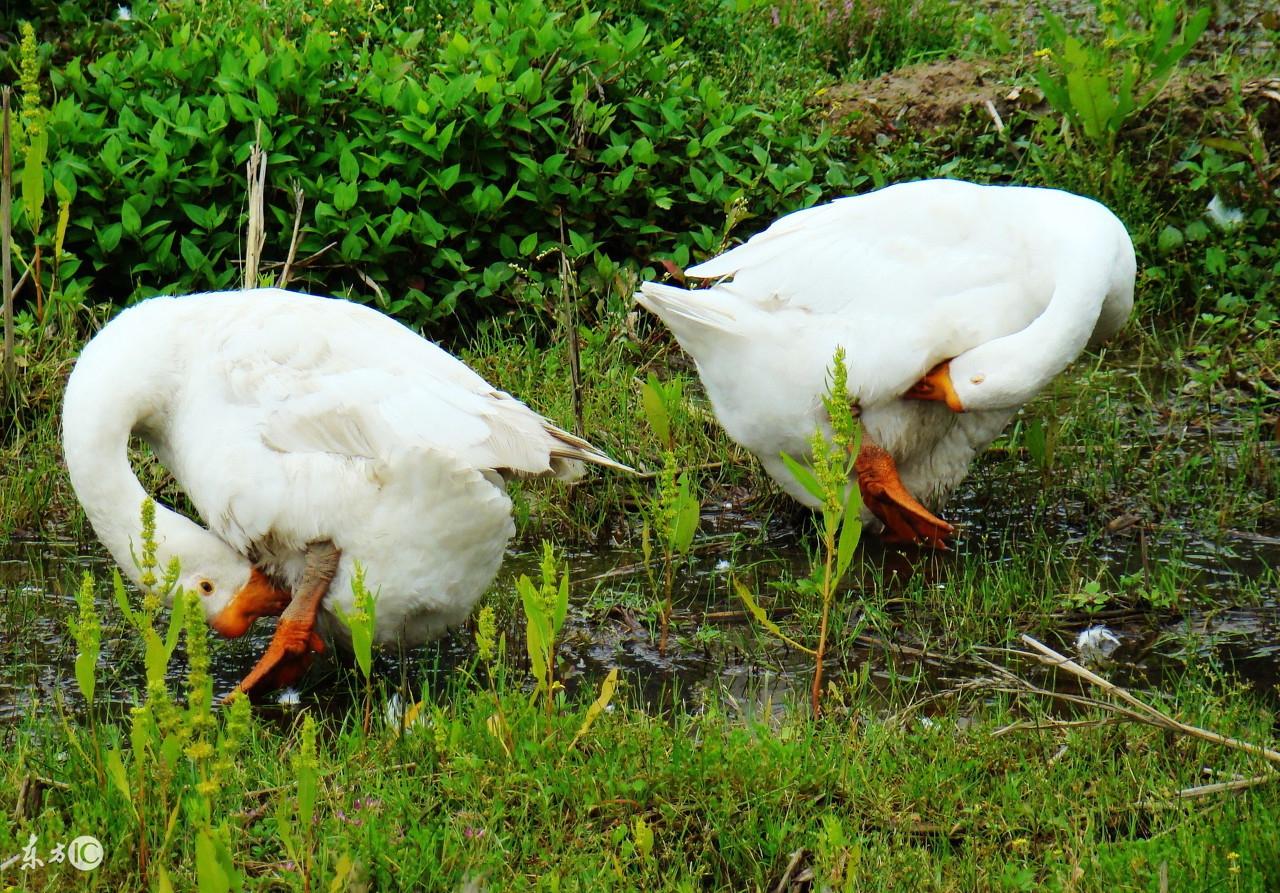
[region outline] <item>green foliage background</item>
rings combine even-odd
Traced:
[[[851,187],[847,166],[836,159],[828,137],[802,124],[806,113],[798,99],[783,96],[771,107],[730,100],[726,86],[682,46],[630,11],[606,13],[558,0],[400,5],[354,0],[270,5],[146,0],[133,5],[130,21],[85,21],[75,52],[64,60],[46,46],[50,196],[57,182],[71,202],[64,250],[75,262],[62,273],[96,298],[119,302],[145,295],[236,286],[246,163],[259,124],[268,159],[268,259],[284,259],[294,211],[287,184],[298,184],[306,200],[299,258],[322,252],[298,285],[316,292],[370,295],[365,276],[396,297],[385,308],[423,322],[461,311],[470,318],[495,312],[499,298],[540,303],[543,281],[558,270],[562,246],[585,283],[609,280],[621,262],[646,264],[659,254],[687,264],[691,249],[716,250],[727,209],[742,201],[750,212],[771,217]]]

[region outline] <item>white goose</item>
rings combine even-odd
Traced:
[[[689,277],[721,281],[697,291],[644,282],[636,300],[662,319],[694,361],[718,417],[731,437],[759,457],[765,468],[791,496],[812,507],[814,500],[788,473],[778,455],[807,456],[811,431],[827,423],[821,402],[833,353],[840,344],[848,351],[849,397],[859,406],[865,439],[857,470],[867,516],[880,518],[892,539],[923,539],[939,546],[953,529],[918,503],[912,493],[937,510],[965,475],[971,459],[997,436],[1014,413],[1088,346],[1097,345],[1120,329],[1132,309],[1135,268],[1134,249],[1124,226],[1107,208],[1089,199],[1057,190],[932,180],[905,183],[789,214],[744,244],[687,271]]]
[[[334,609],[353,610],[351,583],[356,561],[363,565],[370,590],[378,593],[376,639],[414,644],[432,639],[463,620],[493,578],[514,528],[503,478],[508,475],[576,476],[580,460],[625,469],[586,442],[561,430],[517,400],[495,389],[458,360],[393,320],[365,306],[272,289],[150,299],[119,315],[85,347],[67,385],[63,416],[65,457],[73,486],[96,533],[126,574],[139,581],[131,550],[140,546],[140,507],[146,496],[127,459],[130,434],[144,438],[184,490],[209,529],[158,505],[156,527],[161,567],[174,556],[181,562],[181,586],[200,593],[210,624],[226,636],[241,636],[259,615],[282,614],[272,645],[239,687],[286,684],[301,674],[322,643],[315,628],[342,637],[346,628],[332,620]]]

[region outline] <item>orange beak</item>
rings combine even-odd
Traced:
[[[938,364],[904,394],[904,399],[929,400],[943,402],[954,412],[964,412],[965,409],[954,389],[949,370],[950,359]]]
[[[225,608],[210,621],[210,625],[224,637],[239,637],[246,633],[251,625],[260,617],[268,615],[275,616],[280,615],[293,598],[288,591],[278,588],[268,577],[255,567],[251,571],[250,580],[232,599]]]

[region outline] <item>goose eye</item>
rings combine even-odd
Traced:
[[[200,590],[205,595],[211,595],[214,590],[214,586],[212,582],[208,580],[201,580],[198,585]]]

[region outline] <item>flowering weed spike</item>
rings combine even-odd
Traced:
[[[478,654],[482,662],[487,665],[491,664],[496,654],[496,624],[494,612],[492,606],[487,605],[482,608],[477,616],[475,638]]]
[[[87,570],[82,576],[81,584],[77,592],[78,616],[70,621],[72,634],[77,644],[77,654],[75,662],[75,674],[80,691],[88,704],[93,705],[96,681],[96,665],[100,653],[101,625],[94,600],[94,579]]]
[[[40,96],[40,66],[37,41],[34,28],[29,22],[23,22],[21,26],[19,83],[22,94],[22,104],[21,121],[28,143],[38,138],[42,131],[43,121],[43,113]]]

